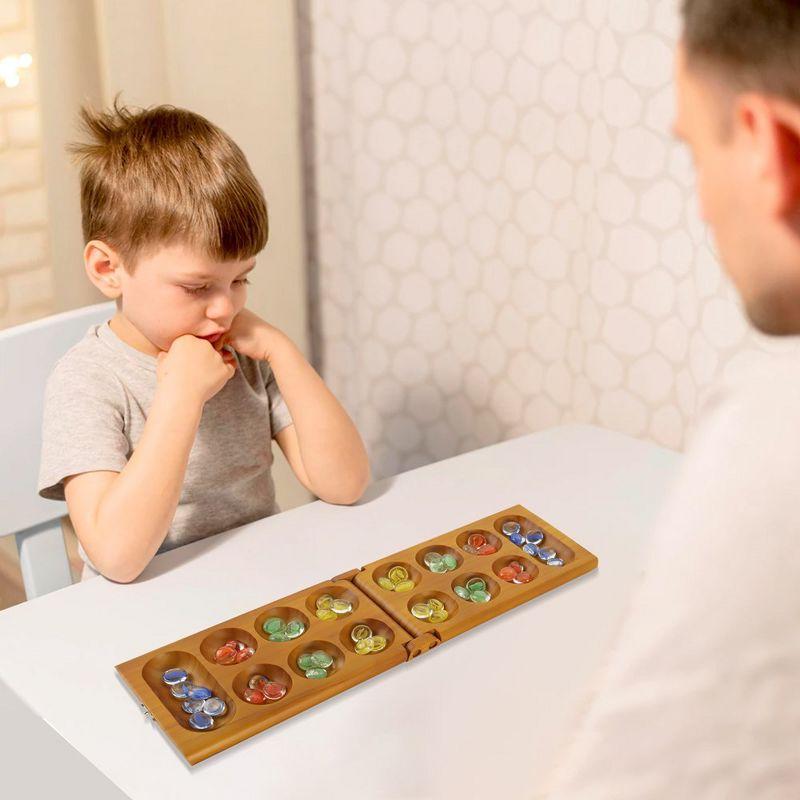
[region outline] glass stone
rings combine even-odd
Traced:
[[[188,722],[191,727],[197,730],[207,730],[213,727],[214,723],[213,717],[201,711],[192,714],[189,718]]]
[[[184,670],[180,668],[173,668],[165,671],[162,676],[163,682],[168,685],[172,685],[183,682],[188,679],[188,673]]]
[[[527,543],[539,546],[543,542],[544,538],[544,534],[540,531],[536,530],[528,533],[525,538],[526,538]]]
[[[305,677],[311,679],[319,679],[326,678],[328,675],[326,668],[317,667],[313,667],[305,671]]]
[[[225,714],[227,710],[226,703],[220,698],[214,696],[203,701],[203,712],[213,717],[221,716]]]
[[[188,680],[177,684],[170,685],[171,694],[178,699],[183,699],[189,696],[189,690],[194,687]]]

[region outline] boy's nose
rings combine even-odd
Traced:
[[[232,318],[235,310],[232,299],[226,295],[221,295],[214,298],[207,307],[206,315],[209,319],[218,320],[222,318]]]

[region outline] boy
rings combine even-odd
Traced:
[[[245,308],[247,277],[268,237],[268,221],[264,196],[240,149],[225,133],[200,116],[168,105],[135,112],[116,103],[106,112],[80,111],[91,142],[70,147],[80,164],[85,271],[105,297],[116,299],[117,311],[110,321],[94,327],[57,363],[46,388],[39,490],[41,497],[66,500],[85,563],[84,578],[97,572],[117,582],[133,581],[157,553],[275,513],[271,440],[277,441],[299,481],[323,501],[351,504],[360,497],[370,477],[365,449],[351,419],[287,336]]]

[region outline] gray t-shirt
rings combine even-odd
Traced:
[[[271,473],[273,436],[293,422],[268,363],[235,353],[239,365],[234,376],[205,405],[188,462],[181,495],[170,527],[159,553],[278,512]],[[142,435],[157,385],[156,360],[123,342],[106,323],[95,325],[57,363],[47,382],[44,405],[41,458],[38,491],[46,499],[64,500],[64,478],[88,471],[122,471]],[[91,563],[81,547],[81,556],[91,569]]]

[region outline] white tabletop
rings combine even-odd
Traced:
[[[136,583],[120,586],[98,578],[0,612],[0,678],[14,695],[131,798],[197,798],[231,796],[290,798],[478,798],[499,792],[501,778],[511,781],[514,796],[530,795],[574,723],[641,570],[649,532],[680,459],[674,452],[611,432],[586,426],[568,426],[518,438],[396,476],[373,486],[358,507],[338,507],[316,502],[158,556]],[[190,768],[152,722],[147,721],[115,673],[114,664],[519,502],[598,555],[600,568],[199,764]],[[23,745],[32,752],[44,744],[37,738]],[[58,775],[62,787],[70,776]]]

